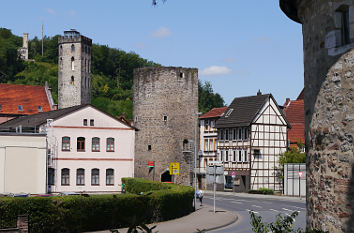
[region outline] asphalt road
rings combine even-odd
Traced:
[[[216,233],[235,233],[233,232],[242,233],[252,233],[252,228],[250,224],[250,219],[249,210],[254,211],[256,215],[262,216],[263,222],[275,222],[277,214],[289,215],[295,211],[299,211],[299,215],[296,217],[294,227],[296,229],[300,227],[304,229],[306,225],[305,219],[306,215],[305,202],[298,200],[293,200],[271,199],[266,197],[262,198],[257,197],[255,198],[250,195],[246,197],[240,197],[236,195],[224,194],[218,193],[216,197],[216,211],[218,208],[231,211],[237,214],[239,218],[237,222],[224,228],[213,231],[211,232]],[[213,195],[208,193],[204,195],[203,204],[205,204],[213,206]]]

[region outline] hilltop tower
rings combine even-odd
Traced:
[[[91,54],[92,40],[84,36],[80,35],[80,33],[73,29],[69,31],[64,31],[64,36],[59,37],[58,42],[59,49],[58,72],[58,104],[60,109],[83,104],[87,104],[91,102]]]
[[[303,36],[305,95],[306,139],[307,161],[307,227],[331,232],[354,232],[354,148],[353,144],[354,126],[354,14],[354,0],[280,0],[280,6],[290,19],[302,24]]]
[[[23,43],[22,47],[18,49],[19,53],[21,59],[26,60],[28,60],[28,33],[23,33]]]
[[[193,68],[169,67],[149,67],[147,68],[139,68],[134,70],[134,126],[138,128],[136,132],[135,153],[135,176],[158,181],[172,181],[180,184],[191,185],[193,181],[191,172],[193,172],[194,160],[194,156],[195,126],[197,122],[198,102],[198,70]],[[175,162],[180,163],[180,174],[171,176],[169,170],[170,164]],[[148,165],[148,161],[155,161],[155,171],[149,171]]]

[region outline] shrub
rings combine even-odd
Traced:
[[[139,195],[130,193],[122,195],[93,195],[89,197],[77,196],[55,197],[6,198],[0,198],[0,215],[2,227],[7,228],[16,226],[16,220],[18,215],[29,214],[29,230],[36,233],[67,232],[75,232],[94,231],[126,227],[139,223],[150,223],[156,221],[167,220],[183,216],[193,211],[192,205],[193,201],[194,189],[190,187],[146,181],[141,179],[124,179],[129,190],[135,193],[145,192],[143,195]],[[142,187],[138,186],[142,183]]]
[[[249,190],[249,193],[252,194],[260,194],[269,195],[273,195],[274,193],[275,192],[271,189],[262,187],[263,188],[259,188],[259,190]]]

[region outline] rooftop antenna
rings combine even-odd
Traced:
[[[43,21],[42,23],[42,58],[43,56],[43,29],[44,31]]]

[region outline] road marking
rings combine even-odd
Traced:
[[[306,210],[306,208],[294,206],[289,206],[291,207],[299,209]]]
[[[258,208],[263,208],[261,206],[255,205],[251,205]]]
[[[272,209],[268,209],[275,212],[280,212],[278,210]]]
[[[257,212],[252,210],[246,209],[246,211],[255,213],[256,214],[260,214]]]
[[[242,202],[236,201],[231,201],[232,203],[237,204],[244,204]]]
[[[294,212],[294,211],[289,209],[283,208],[282,209],[284,210]]]

